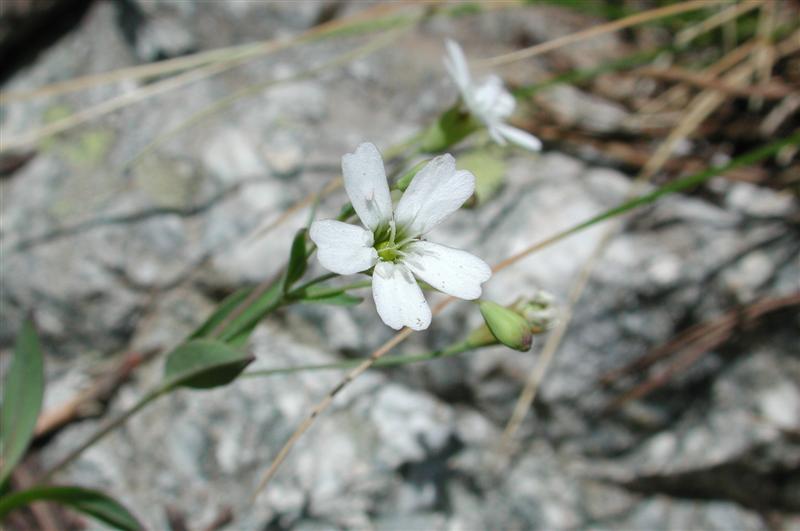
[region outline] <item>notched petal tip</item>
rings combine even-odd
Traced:
[[[378,313],[382,321],[388,326],[396,330],[406,327],[416,331],[424,330],[429,327],[432,317],[431,311],[416,281],[404,265],[385,262],[377,262],[373,276],[373,296]]]

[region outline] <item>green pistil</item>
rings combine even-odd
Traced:
[[[395,262],[400,256],[399,250],[396,245],[393,241],[386,241],[379,244],[375,247],[378,253],[379,258],[383,261],[391,262]]]

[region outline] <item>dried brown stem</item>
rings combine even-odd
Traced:
[[[646,11],[618,20],[596,26],[526,48],[491,58],[475,61],[472,66],[479,67],[494,67],[543,54],[564,46],[592,38],[603,34],[610,33],[658,19],[667,17],[691,11],[710,7],[724,2],[727,0],[692,0]]]
[[[709,351],[722,345],[740,328],[750,326],[758,319],[769,313],[800,304],[800,292],[786,297],[765,298],[745,307],[732,309],[720,317],[694,326],[644,357],[618,370],[604,376],[601,380],[607,383],[624,375],[641,370],[655,363],[662,358],[674,353],[679,353],[677,359],[662,371],[650,377],[640,384],[610,402],[605,409],[610,410],[616,409],[633,400],[641,398],[666,384],[676,375],[690,367]]]
[[[778,82],[767,83],[755,86],[741,86],[731,85],[703,74],[696,73],[677,67],[665,68],[642,68],[632,72],[628,75],[643,76],[663,80],[680,82],[725,93],[733,96],[748,97],[760,97],[766,99],[782,99],[796,92],[790,87]]]
[[[38,419],[34,433],[37,438],[49,435],[68,424],[87,417],[98,405],[108,402],[122,384],[128,380],[137,368],[154,357],[160,351],[157,349],[151,349],[144,352],[131,352],[126,354],[123,359],[107,372],[100,375],[92,385],[67,402],[51,410],[45,411]]]

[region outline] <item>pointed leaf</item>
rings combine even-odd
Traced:
[[[207,336],[237,307],[243,302],[252,291],[252,288],[243,288],[233,293],[224,299],[213,313],[207,318],[205,322],[192,333],[188,338],[195,339]]]
[[[307,231],[304,227],[297,232],[292,244],[290,252],[290,257],[286,272],[284,279],[283,288],[284,294],[298,280],[302,277],[306,270],[308,255],[306,248],[306,239]]]
[[[226,385],[235,379],[255,358],[251,355],[232,348],[228,345],[219,341],[200,339],[190,341],[179,346],[168,355],[165,366],[163,389],[170,389],[178,387],[186,387],[200,389],[205,389]]]
[[[21,508],[37,501],[52,501],[70,507],[75,510],[92,517],[116,529],[127,531],[142,531],[144,527],[126,508],[104,493],[79,487],[65,486],[40,486],[23,491],[15,492],[0,499],[0,519],[15,509]]]
[[[250,303],[247,308],[230,321],[224,329],[219,335],[219,339],[224,342],[230,342],[235,339],[239,341],[247,339],[252,331],[265,316],[278,308],[283,301],[282,279],[278,279],[254,300]]]
[[[310,298],[302,299],[302,302],[314,304],[326,304],[342,306],[352,306],[360,304],[363,300],[363,298],[350,295],[346,293],[340,293],[316,298]]]
[[[36,331],[32,322],[28,319],[23,325],[16,342],[13,359],[3,387],[3,402],[0,411],[0,486],[4,483],[14,467],[24,455],[33,435],[35,426],[41,407],[44,389],[43,357]]]

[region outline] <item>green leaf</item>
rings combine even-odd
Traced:
[[[224,299],[208,319],[190,335],[188,339],[196,339],[204,337],[211,333],[231,312],[243,302],[252,291],[252,288],[244,288],[236,291]]]
[[[340,221],[345,221],[350,217],[355,215],[355,211],[351,203],[346,203],[342,208],[339,214],[336,219]]]
[[[4,483],[19,460],[23,457],[32,437],[43,399],[44,385],[43,356],[34,325],[30,320],[25,320],[16,342],[13,359],[3,387],[3,402],[0,411],[0,486]]]
[[[286,271],[283,284],[283,290],[285,294],[293,284],[302,277],[306,270],[308,254],[306,248],[306,238],[307,230],[304,228],[299,230],[296,234],[291,247],[289,262]]]
[[[186,387],[200,389],[205,389],[226,385],[235,379],[254,359],[252,355],[234,349],[222,342],[204,339],[190,341],[179,346],[168,355],[165,365],[164,381],[161,389],[168,390],[177,387]]]
[[[301,300],[301,302],[313,304],[326,304],[342,306],[352,306],[357,305],[363,302],[363,298],[350,295],[346,293],[340,293],[327,296],[315,298],[306,298]]]
[[[229,342],[236,340],[238,344],[242,344],[242,339],[246,340],[251,332],[266,315],[278,308],[283,301],[282,279],[276,281],[272,284],[262,293],[243,311],[228,323],[224,330],[219,334],[219,339],[224,342]]]
[[[469,171],[474,174],[476,179],[475,188],[476,204],[483,204],[497,193],[504,181],[506,173],[506,164],[504,160],[498,156],[493,154],[492,150],[485,149],[473,151],[458,158],[458,167]]]
[[[433,153],[438,153],[443,151],[462,140],[475,131],[480,129],[481,125],[469,114],[460,110],[460,104],[457,104],[450,109],[442,114],[436,122],[425,131],[420,141],[420,148],[422,152]]]
[[[127,509],[110,497],[100,492],[79,487],[67,486],[40,486],[23,491],[15,492],[0,499],[0,518],[4,517],[13,510],[26,506],[37,501],[52,501],[69,507],[94,518],[114,528],[127,531],[139,531],[145,528]]]

